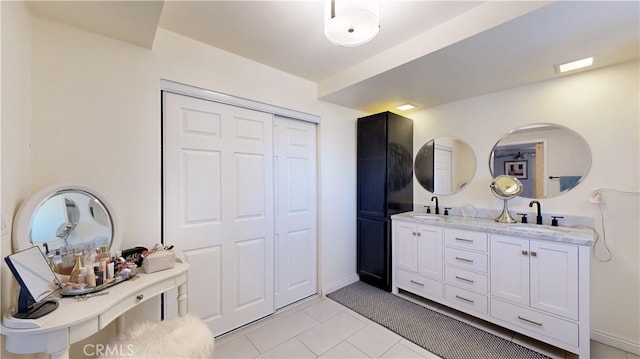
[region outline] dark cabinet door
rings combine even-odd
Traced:
[[[358,238],[357,249],[358,247],[358,272],[360,280],[387,291],[391,291],[391,273],[389,269],[391,258],[391,249],[389,220],[375,220],[362,218],[358,218],[357,226]]]
[[[397,213],[411,211],[413,207],[413,120],[388,112],[358,118],[357,125],[357,269],[360,279],[365,282],[388,291],[391,291],[391,249],[390,216]]]

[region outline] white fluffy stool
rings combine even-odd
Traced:
[[[162,358],[171,359],[184,358],[192,359],[196,358],[203,359],[213,358],[214,348],[214,339],[213,335],[205,323],[195,316],[188,314],[182,317],[155,323],[149,322],[137,323],[127,330],[124,339],[111,342],[106,349],[106,354],[100,358]]]

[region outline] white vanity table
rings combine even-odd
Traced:
[[[591,229],[498,223],[491,219],[469,219],[453,216],[434,216],[412,212],[392,216],[393,293],[409,292],[577,354],[582,358],[589,358],[590,342],[589,298],[590,254],[593,238]]]
[[[187,313],[186,288],[187,283],[188,263],[176,263],[174,268],[148,274],[142,273],[128,280],[107,289],[108,294],[89,298],[83,301],[77,301],[72,297],[64,297],[59,300],[59,307],[51,313],[35,320],[16,319],[7,314],[3,320],[2,333],[5,337],[5,346],[7,351],[18,354],[24,354],[45,352],[50,354],[51,358],[68,358],[70,345],[86,338],[103,329],[115,319],[118,336],[124,332],[124,314],[130,309],[172,288],[178,288],[178,313],[181,317]]]

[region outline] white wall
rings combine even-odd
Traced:
[[[23,72],[22,78],[7,82],[7,86],[16,85],[32,102],[18,102],[14,105],[20,112],[31,113],[32,125],[7,134],[3,109],[3,140],[10,136],[21,143],[11,147],[21,151],[15,162],[32,167],[32,177],[8,171],[3,157],[3,184],[22,183],[22,201],[29,194],[49,184],[61,181],[78,181],[94,186],[110,197],[123,221],[123,248],[138,245],[150,246],[159,241],[161,216],[160,79],[166,79],[321,116],[318,132],[320,185],[319,236],[321,263],[320,284],[324,289],[354,277],[356,269],[355,229],[355,120],[364,113],[317,101],[316,84],[160,29],[152,51],[39,18],[29,18],[22,3],[15,3],[24,19],[15,29],[16,46],[22,46],[26,54],[31,48],[33,61],[14,64],[15,68]],[[157,307],[138,311],[139,316],[157,317]],[[7,203],[12,215],[17,208],[19,199]],[[71,353],[80,355],[77,344]],[[3,27],[3,55],[6,34]],[[3,291],[3,298],[14,300]]]
[[[596,188],[610,188],[636,192],[636,195],[605,191],[606,202],[602,207],[605,221],[606,239],[613,256],[610,262],[601,262],[606,256],[602,238],[596,245],[597,257],[592,256],[591,283],[591,327],[594,338],[629,349],[640,350],[640,269],[638,258],[640,254],[638,217],[640,218],[639,204],[640,144],[640,112],[639,62],[633,61],[628,63],[507,90],[456,102],[414,113],[410,117],[414,119],[414,153],[429,139],[441,136],[455,136],[469,143],[476,155],[477,163],[476,174],[469,187],[456,194],[439,198],[441,206],[459,207],[469,203],[478,208],[502,209],[502,202],[491,195],[488,187],[492,179],[488,166],[491,149],[498,140],[510,130],[528,124],[544,122],[560,124],[572,129],[582,136],[589,145],[592,153],[592,166],[585,179],[574,189],[556,197],[540,200],[544,216],[553,213],[593,217],[597,231],[603,235],[598,206],[589,203],[588,199]],[[512,212],[530,212],[529,198],[517,198],[510,201],[509,207]],[[416,184],[414,195],[416,209],[421,209],[432,195]]]
[[[8,221],[8,232],[0,237],[0,258],[11,253],[11,229],[14,210],[28,195],[30,191],[31,167],[29,158],[30,148],[30,125],[31,109],[30,76],[29,68],[31,63],[30,32],[31,18],[24,4],[11,2],[0,2],[2,39],[1,44],[1,95],[0,129],[1,156],[0,199],[3,215]],[[11,305],[17,295],[18,287],[3,260],[0,264],[0,314]],[[10,357],[4,350],[4,337],[0,337],[0,357]]]

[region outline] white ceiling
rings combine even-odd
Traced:
[[[458,1],[380,0],[381,26],[378,36],[365,45],[348,49],[336,46],[324,38],[322,20],[325,2],[318,0],[266,1],[55,1],[27,1],[32,14],[152,49],[156,29],[160,27],[317,83],[319,99],[371,113],[388,110],[395,111],[395,106],[408,102],[423,108],[556,77],[554,65],[592,55],[596,56],[594,69],[638,58],[640,53],[640,1],[566,1],[550,2],[528,1]]]

